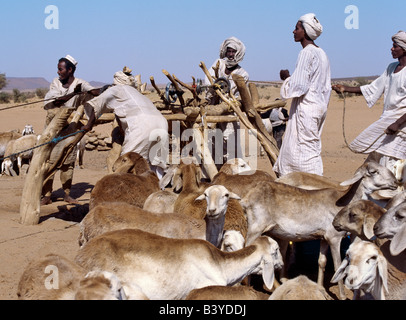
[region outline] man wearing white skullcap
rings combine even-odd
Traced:
[[[214,77],[217,75],[215,70],[218,65],[217,78],[224,78],[228,80],[230,84],[230,92],[237,98],[240,96],[236,85],[232,78],[232,74],[241,75],[247,84],[249,80],[249,73],[241,67],[240,64],[243,60],[245,56],[246,48],[242,41],[235,37],[230,37],[223,41],[220,47],[219,59],[215,61],[209,70],[210,74]],[[223,137],[223,161],[225,162],[229,159],[238,157],[242,157],[242,153],[239,140],[240,138],[238,134],[240,127],[238,120],[237,122],[227,123],[220,123],[216,126],[222,131]],[[214,90],[209,89],[206,95],[206,99],[210,105],[214,105],[220,103],[220,98],[215,94]],[[205,79],[205,85],[209,85],[210,83],[207,77]],[[220,167],[223,163],[215,163]],[[235,143],[228,143],[233,141]],[[219,157],[213,157],[217,159]]]
[[[392,57],[398,61],[389,65],[381,76],[368,85],[357,87],[353,87],[341,85],[334,85],[333,88],[336,92],[349,92],[363,95],[369,108],[376,104],[382,95],[384,95],[384,104],[382,116],[367,128],[350,144],[350,148],[356,152],[369,154],[368,158],[378,161],[383,165],[389,168],[393,168],[393,165],[397,160],[406,159],[406,70],[406,32],[400,31],[392,36],[393,45],[391,49]]]
[[[285,79],[281,89],[281,96],[285,99],[292,98],[289,118],[279,156],[273,167],[276,174],[280,176],[299,171],[323,175],[323,164],[321,156],[321,136],[326,117],[331,91],[331,79],[329,59],[324,51],[313,42],[321,35],[323,28],[314,14],[310,13],[300,17],[293,32],[295,42],[300,42],[303,48],[299,54],[294,73],[290,76],[288,70],[281,70],[281,78]]]
[[[88,124],[81,128],[88,132],[92,127],[96,119],[102,114],[106,112],[113,112],[124,135],[124,140],[122,144],[121,155],[130,152],[136,152],[146,159],[149,163],[153,171],[157,174],[158,178],[162,178],[163,173],[167,166],[167,154],[169,146],[168,121],[155,106],[150,99],[139,92],[136,88],[135,78],[131,75],[131,70],[124,68],[128,70],[119,71],[114,74],[114,85],[107,89],[97,97],[87,102],[85,106],[90,108],[91,113]]]
[[[65,56],[58,61],[57,71],[59,78],[55,78],[50,85],[50,89],[46,95],[45,100],[55,98],[55,100],[45,102],[44,109],[47,110],[47,114],[44,126],[48,126],[58,112],[60,108],[76,109],[85,102],[98,94],[98,90],[96,90],[87,82],[74,76],[78,62],[70,55]],[[74,165],[76,158],[76,147],[65,161],[61,168],[60,178],[64,192],[64,201],[73,204],[78,204],[78,201],[74,199],[70,196],[70,190],[72,185]],[[56,144],[53,149],[48,162],[53,163],[58,160],[60,154],[66,145],[69,144],[75,137],[71,137],[63,140]],[[46,205],[52,203],[51,199],[53,184],[53,176],[43,185],[43,197],[41,201],[41,205]],[[59,133],[62,136],[72,132],[63,131]],[[88,92],[85,94],[73,95],[74,92]]]

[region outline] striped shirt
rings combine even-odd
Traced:
[[[281,89],[281,94],[282,98],[287,99],[292,98],[291,107],[289,114],[289,119],[280,152],[279,156],[273,168],[275,172],[282,176],[292,172],[305,172],[323,175],[323,163],[321,157],[321,136],[326,117],[327,109],[331,92],[331,83],[330,64],[327,56],[323,50],[313,45],[307,45],[299,54],[295,70],[291,77],[285,80]]]

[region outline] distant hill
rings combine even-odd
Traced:
[[[25,91],[34,90],[40,88],[49,88],[50,84],[46,79],[38,77],[31,77],[27,78],[23,77],[6,77],[7,81],[7,86],[1,90],[4,91],[12,91],[13,89],[17,89],[21,91]]]

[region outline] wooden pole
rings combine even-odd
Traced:
[[[48,172],[49,168],[48,160],[52,151],[53,143],[50,143],[34,150],[33,156],[27,176],[25,181],[20,204],[20,223],[24,225],[36,225],[39,223],[40,215],[40,201],[45,174]],[[42,144],[52,140],[62,129],[66,124],[69,117],[73,109],[61,108],[57,114],[41,135],[41,137],[38,144]]]

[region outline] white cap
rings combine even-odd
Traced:
[[[75,67],[78,63],[72,56],[68,55],[64,58],[70,61]]]

